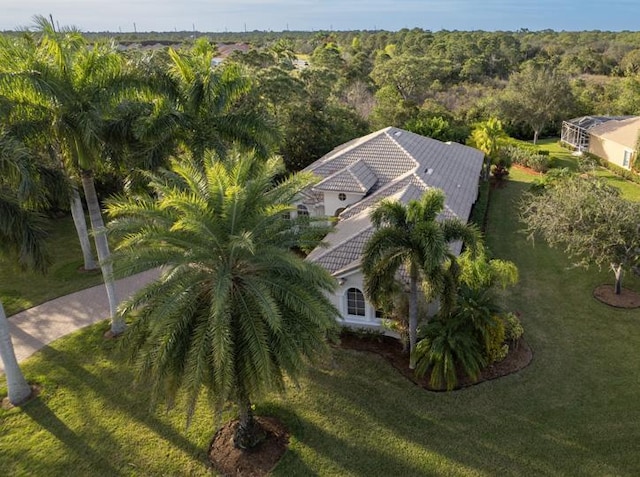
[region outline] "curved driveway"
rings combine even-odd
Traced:
[[[103,284],[57,298],[13,315],[9,319],[11,336],[18,362],[22,361],[43,347],[59,338],[84,327],[106,319],[109,315],[109,308],[105,289]],[[116,281],[116,293],[120,300],[126,298],[159,275],[159,269],[154,269]],[[4,371],[3,363],[0,359],[0,374]]]

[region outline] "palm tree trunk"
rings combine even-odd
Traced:
[[[266,434],[259,424],[256,421],[254,417],[251,403],[249,399],[244,397],[238,398],[239,414],[239,420],[234,437],[234,446],[241,449],[251,449],[255,447],[265,440]]]
[[[73,219],[83,255],[85,270],[94,270],[98,268],[92,253],[83,207],[80,196],[76,186],[74,185],[72,189],[71,203],[70,206]]]
[[[117,301],[113,273],[113,268],[110,262],[110,252],[106,235],[106,231],[97,196],[93,179],[93,172],[84,170],[82,173],[82,183],[88,209],[98,257],[108,298],[110,311],[111,327],[110,332],[114,337],[123,333],[126,327],[124,320],[117,313]]]
[[[411,264],[410,277],[409,308],[409,335],[410,357],[409,369],[415,369],[416,362],[414,354],[416,346],[417,338],[418,308],[417,303],[418,293],[417,286],[418,282],[417,271],[415,265]]]
[[[4,365],[5,373],[7,378],[8,398],[10,403],[14,405],[19,405],[25,402],[31,395],[31,389],[29,385],[26,381],[18,364],[15,354],[9,331],[9,323],[1,302],[0,303],[0,357]]]

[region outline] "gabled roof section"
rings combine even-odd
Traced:
[[[609,121],[593,128],[589,131],[592,135],[609,140],[630,148],[634,148],[637,140],[640,129],[640,117],[635,116],[630,118],[614,121]]]
[[[375,176],[377,180],[373,189],[380,187],[413,169],[418,165],[415,159],[408,154],[393,138],[388,132],[393,128],[386,128],[338,147],[309,166],[305,170],[313,173],[325,179],[359,162],[363,162]]]
[[[375,185],[378,179],[371,169],[367,166],[364,160],[360,159],[343,169],[327,177],[315,186],[314,189],[324,191],[349,192],[365,194]]]
[[[335,149],[305,169],[323,178],[313,190],[347,190],[338,188],[351,186],[364,190],[369,183],[373,184],[363,199],[345,209],[339,216],[340,220],[332,233],[326,237],[327,247],[314,250],[306,259],[321,265],[333,274],[359,265],[364,246],[373,233],[374,229],[369,217],[370,212],[380,200],[387,199],[397,200],[403,203],[418,199],[430,188],[443,189],[445,196],[445,207],[440,218],[457,218],[466,223],[477,196],[479,178],[485,154],[476,149],[455,143],[445,143],[396,128],[389,127],[345,144]],[[459,252],[459,244],[451,244],[452,250]],[[378,181],[373,182],[372,174]]]

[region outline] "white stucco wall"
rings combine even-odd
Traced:
[[[340,201],[338,192],[324,192],[324,204],[325,214],[328,216],[335,216],[335,214],[338,209],[345,208],[348,206],[358,202],[364,197],[364,194],[345,193],[346,199]]]

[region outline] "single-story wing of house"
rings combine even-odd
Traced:
[[[631,169],[632,161],[638,138],[640,131],[640,117],[635,116],[625,119],[606,122],[595,127],[590,130],[589,152],[601,158],[626,169]]]
[[[345,325],[377,329],[381,327],[381,315],[365,297],[360,262],[364,246],[375,230],[369,214],[381,199],[394,199],[404,203],[420,198],[429,188],[439,188],[445,192],[445,207],[441,217],[457,218],[466,223],[478,194],[478,186],[485,155],[479,150],[456,143],[445,143],[394,127],[388,127],[339,146],[304,169],[319,176],[320,180],[312,189],[307,191],[297,204],[297,214],[317,216],[335,216],[338,220],[333,231],[325,239],[325,246],[316,248],[306,258],[324,267],[336,278],[339,287],[332,299],[342,316]],[[455,253],[460,253],[460,244],[452,244]]]
[[[614,123],[635,117],[633,116],[584,116],[568,120],[562,122],[561,141],[571,146],[580,152],[589,151],[590,135],[592,130],[601,125],[611,122]]]

